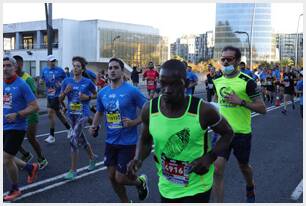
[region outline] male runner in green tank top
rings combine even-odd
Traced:
[[[240,169],[246,181],[246,190],[247,202],[250,203],[255,202],[254,184],[252,168],[249,164],[249,160],[251,147],[251,111],[263,114],[266,113],[265,105],[261,98],[256,82],[250,77],[239,71],[237,68],[240,62],[241,57],[241,53],[239,49],[231,46],[223,47],[220,63],[222,64],[222,69],[223,75],[213,80],[215,90],[217,95],[220,113],[225,117],[233,129],[234,133],[234,136],[229,149],[222,154],[219,154],[218,158],[215,163],[215,173],[214,192],[213,192],[216,202],[223,202],[224,188],[223,176],[224,172],[225,164],[229,157],[233,148],[234,154],[238,161]]]
[[[37,159],[39,164],[39,169],[44,169],[48,164],[48,162],[44,156],[42,152],[42,150],[39,143],[36,139],[37,123],[38,125],[39,120],[39,116],[37,112],[30,114],[27,118],[27,125],[28,123],[27,132],[27,136],[30,144],[35,151],[37,155]],[[34,81],[32,77],[27,73],[23,71],[23,59],[20,55],[16,55],[13,58],[16,60],[17,64],[17,69],[16,71],[17,75],[21,77],[30,87],[33,93],[36,95],[36,86]],[[22,155],[22,159],[26,162],[30,161],[32,159],[33,155],[29,152],[28,152],[21,146],[19,151]]]
[[[151,152],[152,145],[154,142],[154,156],[159,178],[158,186],[161,197],[161,202],[168,203],[174,202],[179,203],[192,203],[209,202],[210,193],[213,182],[213,174],[214,168],[213,164],[218,154],[229,147],[233,135],[233,131],[225,119],[208,103],[198,98],[190,96],[185,96],[186,80],[186,67],[184,63],[178,60],[167,60],[161,67],[160,76],[161,95],[153,99],[144,105],[141,114],[143,125],[141,137],[137,145],[135,157],[128,165],[128,174],[134,176],[143,163],[141,162],[148,157]],[[211,148],[210,141],[207,132],[209,126],[216,132],[220,134],[221,136],[214,149]]]

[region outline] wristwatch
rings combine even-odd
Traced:
[[[240,106],[246,106],[246,101],[244,100],[242,100],[240,104]]]

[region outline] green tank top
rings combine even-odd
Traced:
[[[247,102],[251,102],[251,100],[246,92],[247,82],[252,78],[241,72],[236,77],[232,78],[226,78],[222,76],[214,80],[213,80],[216,90],[218,98],[219,109],[220,113],[224,116],[229,123],[233,129],[234,133],[238,133],[247,134],[251,133],[251,110],[243,106],[230,104],[223,97],[234,91],[239,98]]]
[[[36,94],[37,88],[36,88],[34,80],[28,73],[24,72],[22,76],[21,77],[30,87],[32,91],[34,94],[35,96]]]
[[[207,134],[207,130],[202,130],[199,120],[199,111],[201,100],[198,98],[190,96],[187,110],[181,117],[175,118],[169,118],[163,115],[160,111],[160,97],[155,98],[150,101],[150,108],[149,131],[153,138],[155,154],[155,160],[159,178],[158,188],[163,197],[171,199],[188,196],[192,196],[196,194],[205,192],[211,189],[213,181],[214,166],[211,165],[208,172],[203,175],[198,175],[194,173],[189,174],[190,168],[190,164],[193,160],[197,159],[211,150],[210,140]]]

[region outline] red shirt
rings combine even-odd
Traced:
[[[147,89],[150,90],[156,90],[157,84],[157,80],[159,76],[159,74],[156,70],[152,69],[153,70],[149,69],[144,72],[143,77],[146,78],[147,82]]]
[[[98,80],[96,84],[98,87],[103,88],[105,86],[106,82],[103,78],[102,78],[98,79]]]

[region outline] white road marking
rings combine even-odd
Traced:
[[[15,200],[17,200],[22,199],[48,190],[65,184],[69,182],[71,182],[67,180],[63,180],[63,181],[49,185],[43,188],[36,190],[32,192],[26,193],[21,196]],[[59,179],[64,177],[66,173],[64,173],[48,179],[47,179],[28,185],[22,187],[19,189],[23,192],[24,191],[35,187],[41,185],[58,180]],[[102,167],[90,172],[86,172],[83,174],[76,177],[76,179],[79,179],[87,176],[91,174],[94,174],[100,171],[102,171],[106,169],[106,167]],[[280,109],[283,104],[282,105],[278,107],[272,106],[268,108],[267,107],[267,112],[274,111],[272,110]],[[88,166],[87,166],[77,169],[77,172],[81,172],[87,169]],[[95,164],[98,166],[104,164],[104,161],[102,161]],[[256,113],[252,115],[250,116],[253,117],[260,115],[259,113]],[[62,133],[68,131],[66,130],[62,130],[64,131],[60,131],[57,133]],[[4,195],[8,194],[8,191],[4,193]],[[45,136],[49,134],[44,134]],[[153,152],[154,152],[154,150],[150,151]],[[291,102],[287,103],[290,104]],[[211,131],[212,130],[208,131],[211,132]],[[43,135],[42,133],[41,137]]]
[[[291,199],[295,201],[299,199],[300,196],[303,192],[303,179],[302,179],[291,195]]]

